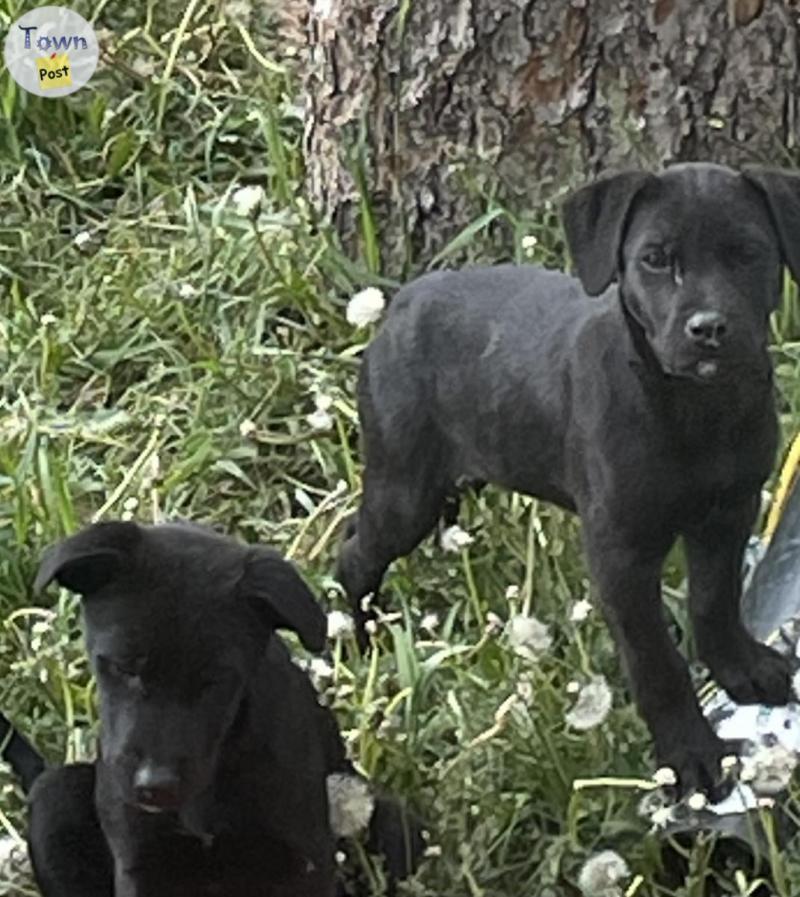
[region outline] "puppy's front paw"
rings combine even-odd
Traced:
[[[711,673],[719,685],[739,704],[783,705],[792,700],[792,680],[794,665],[791,659],[780,654],[773,649],[749,638],[727,657],[709,661]]]
[[[679,799],[695,792],[702,792],[713,803],[723,799],[732,791],[733,783],[727,776],[722,760],[735,752],[731,744],[717,737],[705,720],[699,719],[690,727],[678,726],[672,736],[663,743],[656,743],[656,755],[660,766],[673,770],[677,779],[675,786],[675,797]]]

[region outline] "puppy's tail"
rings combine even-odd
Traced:
[[[14,772],[20,779],[24,793],[28,794],[35,781],[45,769],[44,759],[28,741],[14,729],[10,721],[0,712],[0,757],[9,764]]]

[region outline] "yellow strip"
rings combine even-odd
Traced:
[[[800,433],[795,436],[781,470],[764,531],[764,540],[768,542],[773,536],[784,509],[786,501],[797,476],[800,463]]]

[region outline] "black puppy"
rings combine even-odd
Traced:
[[[541,497],[579,513],[588,563],[607,618],[624,656],[637,704],[654,737],[658,761],[677,770],[682,791],[714,788],[727,747],[714,735],[698,708],[685,664],[670,639],[659,608],[661,566],[676,537],[683,536],[690,572],[689,603],[698,653],[720,684],[739,702],[786,703],[790,693],[790,665],[746,633],[739,616],[741,554],[758,510],[761,487],[773,464],[777,434],[767,321],[780,300],[783,264],[800,277],[800,176],[756,167],[740,173],[710,164],[685,164],[659,175],[629,171],[587,186],[567,200],[564,211],[567,238],[580,279],[531,267],[505,266],[425,275],[399,291],[363,361],[358,394],[365,460],[363,499],[340,556],[339,575],[363,627],[360,598],[376,591],[390,562],[413,549],[434,526],[444,502],[462,479],[489,482]]]
[[[335,836],[330,827],[326,779],[331,772],[353,773],[333,715],[320,704],[307,676],[293,663],[275,628],[291,628],[311,651],[324,647],[326,618],[296,570],[271,549],[245,546],[200,527],[178,523],[147,527],[132,523],[97,523],[47,551],[35,585],[40,589],[53,580],[82,595],[86,640],[99,691],[101,731],[98,761],[37,773],[41,763],[21,739],[7,758],[31,782],[30,853],[44,897],[320,897],[333,896]],[[408,874],[421,851],[419,824],[389,798],[378,799],[370,824],[370,839],[386,855],[390,876]],[[82,854],[68,856],[73,845],[82,845]]]

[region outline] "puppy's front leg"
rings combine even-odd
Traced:
[[[145,897],[144,893],[140,890],[133,876],[127,871],[119,860],[115,858],[114,879],[114,893],[115,897]]]
[[[713,797],[722,796],[719,786],[722,778],[721,760],[729,751],[724,742],[716,736],[702,715],[693,690],[687,666],[670,637],[662,616],[660,589],[661,568],[666,550],[645,552],[630,541],[622,542],[609,533],[615,530],[605,524],[594,532],[585,530],[585,539],[591,572],[599,593],[605,615],[623,657],[636,703],[654,739],[657,762],[662,766],[669,766],[676,772],[681,794],[700,789]]]
[[[756,515],[758,501],[756,496],[739,505],[715,511],[703,524],[684,535],[689,572],[689,603],[698,656],[709,668],[715,680],[738,703],[759,703],[781,705],[790,701],[792,668],[789,660],[756,640],[747,632],[742,622],[740,609],[742,561],[744,548]]]

